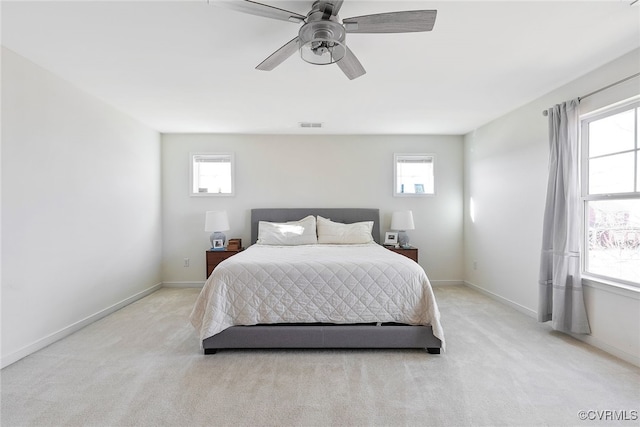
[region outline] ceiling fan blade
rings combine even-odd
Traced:
[[[349,18],[342,20],[347,33],[397,33],[414,32],[431,31],[435,23],[437,12],[436,10],[418,10],[414,11],[405,11],[376,14]]]
[[[212,0],[213,3],[229,9],[245,13],[269,18],[298,23],[304,21],[307,17],[296,13],[249,0]]]
[[[320,0],[319,5],[319,10],[326,15],[324,19],[328,19],[331,16],[337,16],[342,6],[344,0]]]
[[[334,0],[333,3],[333,16],[338,15],[339,12],[342,6],[344,0]]]
[[[347,46],[345,56],[341,60],[337,62],[337,64],[347,77],[352,80],[365,74],[366,71],[351,50]]]
[[[296,52],[299,48],[299,37],[296,37],[287,43],[272,54],[256,67],[256,69],[266,71],[270,71],[283,62]]]

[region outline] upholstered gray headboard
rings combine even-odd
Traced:
[[[351,223],[365,221],[374,221],[372,232],[375,242],[380,243],[380,234],[379,209],[359,208],[260,208],[251,210],[251,245],[257,241],[259,221],[279,222],[296,221],[309,215],[320,216],[327,218],[335,222],[346,223]]]

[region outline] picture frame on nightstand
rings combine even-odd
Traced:
[[[384,245],[387,245],[394,246],[398,244],[398,232],[390,231],[385,233],[385,240]]]
[[[222,251],[225,249],[224,246],[224,240],[222,239],[214,239],[213,242],[213,250],[216,251]]]

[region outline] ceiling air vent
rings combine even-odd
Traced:
[[[322,127],[322,123],[320,122],[300,122],[299,125],[299,127],[304,128],[320,128]]]

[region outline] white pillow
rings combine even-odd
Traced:
[[[374,221],[367,221],[348,224],[338,223],[322,217],[318,215],[317,220],[318,243],[325,244],[364,244],[373,242],[372,230]]]
[[[296,245],[317,244],[316,227],[316,221],[315,217],[310,215],[300,220],[283,223],[279,223],[259,221],[258,228],[258,236],[257,243],[265,245]]]

